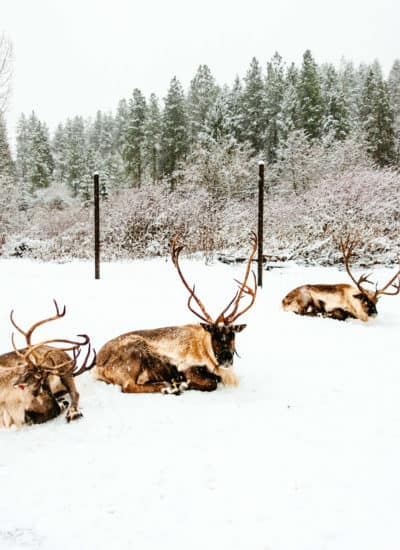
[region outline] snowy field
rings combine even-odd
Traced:
[[[77,379],[84,418],[68,425],[62,416],[46,424],[0,431],[0,550],[95,550],[226,550],[398,550],[400,546],[399,506],[400,496],[400,297],[383,297],[378,305],[379,316],[369,323],[300,317],[281,311],[280,300],[289,290],[302,283],[348,282],[345,273],[329,268],[302,268],[294,266],[266,272],[255,306],[237,322],[248,322],[247,329],[237,336],[236,370],[241,382],[239,388],[220,388],[214,393],[187,392],[181,396],[121,394],[118,387],[98,383],[89,372]],[[37,337],[70,337],[86,331],[97,349],[110,338],[129,330],[195,322],[195,318],[186,308],[187,294],[169,260],[103,264],[101,281],[94,281],[92,263],[46,264],[17,260],[1,262],[1,352],[11,350],[9,312],[14,307],[16,320],[23,328],[53,313],[53,297],[67,306],[67,317],[39,329]],[[241,277],[244,268],[182,260],[183,270],[212,316],[217,315],[235,292],[234,278]],[[377,269],[374,274],[382,282],[388,279],[391,269]]]

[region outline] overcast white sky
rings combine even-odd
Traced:
[[[337,64],[342,56],[357,63],[379,59],[387,73],[395,59],[400,57],[399,25],[400,17],[400,2],[396,0],[273,0],[140,0],[0,0],[0,30],[6,33],[14,45],[14,72],[13,95],[8,114],[10,136],[21,112],[29,113],[33,111],[53,129],[57,123],[77,114],[94,115],[98,109],[114,111],[120,98],[129,97],[134,87],[140,88],[146,96],[154,91],[161,99],[165,95],[172,77],[176,75],[186,89],[199,64],[208,64],[218,83],[231,84],[236,74],[244,77],[252,57],[256,56],[264,66],[276,50],[286,61],[300,63],[305,50],[310,49],[318,63],[328,61]]]

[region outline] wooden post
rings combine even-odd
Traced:
[[[94,234],[95,256],[95,279],[100,279],[100,208],[99,201],[100,197],[99,186],[99,175],[94,173]]]
[[[262,287],[263,271],[263,233],[264,211],[264,162],[260,160],[259,165],[258,195],[258,275],[257,279],[259,287]]]

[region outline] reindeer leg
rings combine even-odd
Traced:
[[[67,411],[66,415],[66,419],[69,423],[71,420],[75,420],[83,416],[78,406],[79,402],[79,398],[80,396],[75,384],[75,379],[71,376],[62,376],[61,380],[67,389],[71,397],[71,403]]]
[[[218,382],[221,382],[221,377],[209,371],[206,366],[195,366],[185,370],[185,377],[190,389],[201,391],[213,391],[217,389]]]
[[[182,387],[182,382],[170,381],[172,382],[148,382],[144,384],[140,384],[136,383],[131,380],[127,380],[121,387],[121,391],[124,393],[160,393],[178,395],[182,392],[182,390],[187,388]]]

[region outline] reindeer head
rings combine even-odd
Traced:
[[[257,238],[255,233],[251,233],[251,239],[252,248],[247,263],[245,275],[243,282],[236,281],[239,286],[239,288],[233,298],[215,320],[207,312],[203,304],[195,293],[195,286],[191,287],[187,282],[182,273],[179,264],[179,255],[184,246],[177,246],[177,237],[172,241],[171,252],[172,260],[185,287],[189,291],[188,307],[190,311],[203,321],[201,325],[203,329],[210,333],[213,351],[219,367],[232,367],[235,350],[235,334],[242,331],[246,326],[245,324],[234,324],[237,318],[250,309],[255,300],[257,288],[255,275],[252,271],[253,279],[253,288],[247,284],[251,269],[251,263],[257,249]],[[240,301],[246,296],[250,296],[250,302],[239,312],[239,307]],[[201,312],[196,311],[192,306],[192,300],[194,300]]]
[[[344,240],[340,238],[340,246],[342,251],[345,268],[353,283],[360,292],[353,294],[353,298],[360,300],[362,308],[369,317],[373,317],[377,315],[377,310],[376,305],[381,295],[397,295],[400,291],[400,268],[395,274],[387,283],[386,285],[379,289],[377,283],[374,283],[368,279],[369,275],[362,274],[357,281],[350,271],[349,265],[349,261],[354,249],[354,247],[357,243],[356,239],[351,240],[351,239],[349,234]],[[364,288],[363,283],[371,284],[371,285],[375,284],[375,290]],[[392,291],[386,290],[391,287],[395,289]],[[394,282],[398,279],[397,283]]]
[[[41,320],[32,325],[27,331],[22,330],[15,322],[13,317],[14,311],[10,312],[10,319],[14,327],[26,338],[26,348],[17,349],[14,338],[14,332],[12,336],[12,344],[15,352],[22,360],[24,366],[22,371],[13,379],[13,386],[19,386],[22,390],[27,389],[33,398],[40,398],[37,404],[48,396],[52,396],[49,385],[49,377],[53,375],[60,376],[76,376],[94,366],[95,356],[90,365],[87,364],[91,351],[90,338],[86,335],[77,335],[82,341],[59,339],[44,340],[33,345],[31,338],[35,329],[48,322],[62,318],[66,312],[65,306],[61,312],[55,299],[54,301],[56,312],[54,316]],[[77,362],[83,346],[88,346],[82,365],[77,367]],[[61,344],[61,347],[50,346],[49,344]],[[68,356],[67,351],[72,351],[72,358]]]

